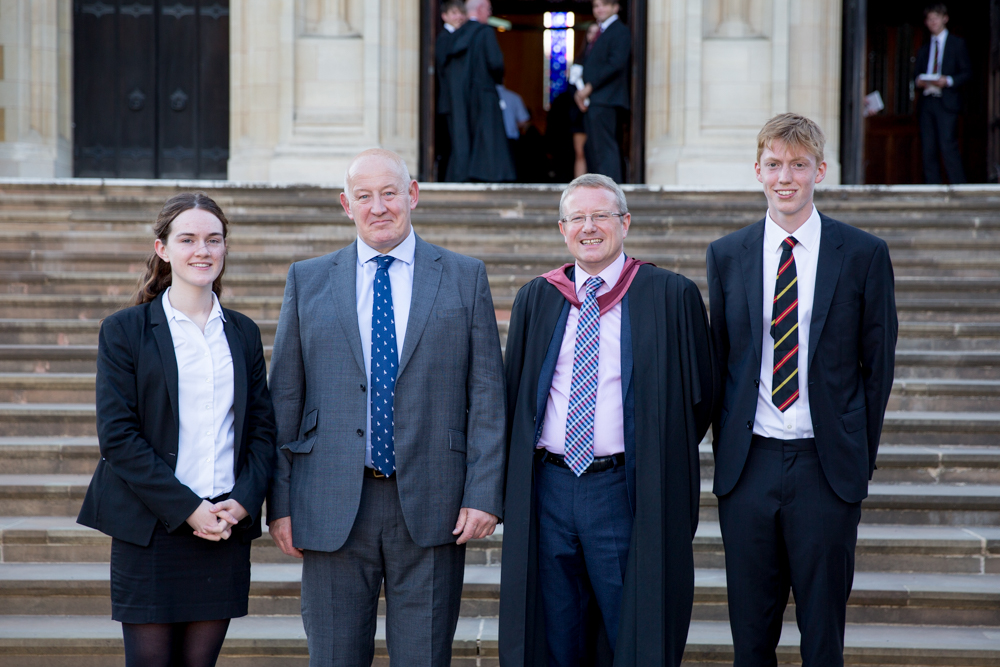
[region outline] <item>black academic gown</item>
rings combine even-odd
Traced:
[[[618,640],[612,663],[617,667],[679,665],[684,651],[693,604],[694,574],[692,543],[698,520],[700,481],[698,445],[710,425],[716,386],[708,321],[702,297],[694,283],[680,275],[648,265],[641,266],[623,300],[621,337],[626,475],[633,516],[621,519],[634,522],[624,585]],[[499,638],[500,662],[504,667],[541,666],[547,665],[544,621],[537,589],[537,540],[533,497],[533,456],[569,309],[567,300],[542,277],[520,289],[512,310],[505,360],[508,397],[508,462],[505,503]],[[597,664],[612,664],[606,647],[595,651]]]
[[[516,177],[514,165],[507,142],[496,84],[503,82],[504,68],[503,56],[492,28],[471,20],[461,26],[442,46],[447,49],[441,66],[442,90],[448,99],[441,104],[447,109],[451,146],[446,179],[450,182],[499,182],[514,181]]]

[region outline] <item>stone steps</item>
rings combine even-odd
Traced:
[[[980,575],[925,573],[857,572],[848,606],[848,622],[861,623],[920,624],[962,626],[1000,626],[1000,575]],[[111,612],[109,570],[108,563],[1,563],[0,568],[0,615],[103,615]],[[250,614],[259,616],[290,615],[299,612],[301,569],[300,563],[257,563],[251,569]],[[461,616],[468,618],[497,617],[499,608],[500,567],[466,565]],[[725,571],[721,569],[696,569],[693,620],[728,620]],[[794,622],[794,601],[786,611],[786,620]]]
[[[874,572],[976,574],[1000,574],[1000,526],[950,526],[861,524],[857,552],[858,571]],[[78,525],[72,516],[22,516],[18,517],[0,517],[0,563],[101,563],[109,560],[111,539],[95,530]],[[724,568],[724,553],[718,521],[701,521],[694,543],[696,568]],[[467,551],[467,565],[497,566],[502,559],[502,527],[496,535],[471,542]],[[281,553],[269,538],[266,534],[253,542],[252,559],[255,563],[293,563],[298,562]]]
[[[993,667],[1000,658],[1000,640],[990,628],[958,627],[939,625],[892,625],[848,623],[845,640],[845,662],[850,665],[877,667],[892,665],[909,665],[913,667]],[[0,616],[0,659],[6,667],[106,667],[121,665],[122,643],[120,625],[105,616]],[[305,635],[299,616],[249,617],[233,620],[222,650],[220,665],[232,667],[303,667],[308,663]],[[497,620],[461,618],[453,645],[452,666],[457,667],[493,667],[497,665]],[[683,664],[687,667],[733,664],[732,643],[728,623],[716,621],[694,621],[691,626]],[[798,653],[799,635],[794,623],[784,623],[777,655],[782,666],[800,663]],[[388,667],[383,618],[379,618],[374,666]]]
[[[1000,188],[963,188],[835,188],[817,193],[819,210],[886,238],[894,263],[900,324],[896,377],[870,496],[864,503],[845,653],[850,665],[991,665],[1000,663],[1000,414],[995,407],[1000,383]],[[150,249],[149,226],[163,200],[178,189],[176,182],[129,184],[114,181],[12,182],[0,179],[0,412],[0,664],[24,666],[121,664],[120,629],[107,618],[107,563],[110,539],[73,521],[99,453],[93,433],[94,367],[99,319],[120,307],[133,288]],[[354,228],[341,211],[336,190],[198,183],[215,196],[234,221],[224,303],[255,318],[271,346],[288,263],[334,250],[354,239]],[[559,187],[427,186],[413,220],[423,238],[486,261],[503,338],[514,293],[528,280],[568,259],[555,225]],[[765,207],[760,192],[629,188],[633,225],[627,251],[689,276],[705,291],[704,249],[711,240],[757,220]],[[297,561],[282,555],[265,533],[252,547],[255,575],[252,616],[234,621],[220,664],[252,666],[306,664],[305,640],[297,610]],[[723,549],[710,482],[714,464],[708,442],[702,446],[702,520],[693,545],[698,573],[697,600],[685,665],[732,664],[732,651],[726,616]],[[455,644],[455,665],[496,665],[496,599],[503,534],[470,544],[463,615]],[[796,629],[786,624],[779,654],[781,664],[798,664]],[[33,588],[2,573],[7,565],[24,573],[36,567]],[[69,576],[89,568],[104,569],[103,579]],[[16,598],[36,606],[30,616],[11,607]],[[381,628],[375,664],[388,663]]]

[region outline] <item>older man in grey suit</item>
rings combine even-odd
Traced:
[[[349,168],[341,204],[358,229],[357,242],[331,254],[293,264],[289,270],[272,359],[270,384],[277,415],[279,456],[267,513],[272,537],[285,554],[303,557],[302,612],[312,665],[370,666],[373,658],[379,590],[385,582],[387,645],[392,665],[449,665],[461,598],[466,541],[492,534],[502,510],[505,398],[499,337],[484,263],[424,242],[412,230],[410,216],[420,193],[400,156],[377,148],[358,155]]]

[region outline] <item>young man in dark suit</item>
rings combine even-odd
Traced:
[[[887,247],[883,240],[818,213],[813,203],[813,189],[826,175],[823,132],[813,121],[793,113],[771,118],[758,135],[756,172],[769,204],[765,219],[711,243],[707,253],[712,338],[724,382],[722,404],[713,421],[715,465],[714,493],[718,496],[720,525],[725,548],[729,611],[737,667],[773,666],[790,587],[794,593],[804,667],[842,666],[846,603],[852,587],[857,529],[874,466],[885,410],[892,384],[897,327],[892,268]]]
[[[587,139],[585,149],[588,171],[611,177],[617,184],[622,182],[622,159],[617,137],[618,119],[629,107],[628,65],[631,48],[630,30],[617,18],[620,6],[617,0],[594,0],[592,6],[593,13],[601,30],[587,57],[583,72],[584,87],[575,94],[575,101],[583,113]]]
[[[961,87],[971,78],[971,61],[963,39],[949,33],[946,27],[949,19],[946,5],[936,4],[924,9],[925,23],[931,34],[931,41],[920,48],[916,63],[916,86],[922,90],[919,108],[919,118],[925,183],[939,185],[942,181],[939,159],[943,159],[950,185],[966,183],[957,136],[957,125],[962,106]]]

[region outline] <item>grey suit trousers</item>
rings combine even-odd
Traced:
[[[373,479],[365,476],[356,520],[343,547],[333,552],[305,550],[302,577],[302,616],[307,635],[311,667],[368,667],[373,662],[380,587],[385,583],[386,640],[392,667],[426,666],[445,667],[450,666],[452,643],[458,620],[464,574],[465,546],[452,543],[428,548],[417,546],[405,526],[395,478]]]

